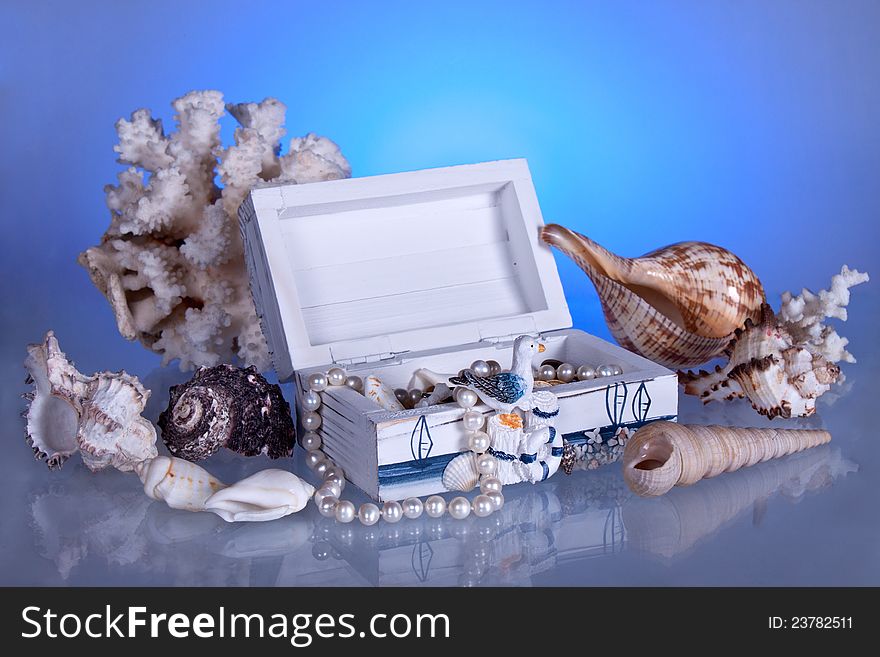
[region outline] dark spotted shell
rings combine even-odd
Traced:
[[[289,407],[278,385],[269,383],[254,367],[244,369],[225,364],[198,370],[189,382],[171,387],[169,407],[160,414],[158,421],[164,443],[172,455],[191,460],[202,460],[224,447],[247,456],[253,456],[264,453],[273,459],[290,455],[295,443],[295,430]]]

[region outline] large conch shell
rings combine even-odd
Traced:
[[[548,224],[541,231],[541,238],[572,258],[589,276],[596,288],[610,332],[622,346],[666,366],[676,368],[700,365],[722,354],[738,328],[749,318],[758,319],[760,307],[765,298],[762,285],[752,270],[730,251],[708,243],[684,242],[661,248],[638,258],[625,258],[615,255],[588,238],[556,224]]]
[[[151,423],[140,415],[150,395],[137,378],[124,372],[99,372],[91,376],[82,375],[62,352],[53,331],[48,331],[42,343],[28,345],[25,367],[28,372],[27,383],[32,383],[35,389],[23,396],[30,402],[25,414],[27,439],[38,461],[44,459],[50,469],[59,468],[74,453],[79,451],[86,466],[94,472],[110,466],[122,471],[132,471],[137,463],[156,456],[156,433]]]
[[[207,511],[217,515],[227,522],[256,522],[273,520],[303,510],[314,492],[314,487],[290,472],[278,469],[266,469],[230,485],[226,485],[201,467],[189,461],[175,457],[161,456],[138,464],[137,473],[143,484],[145,494],[155,500],[163,501],[172,508],[196,512]]]
[[[626,444],[623,459],[624,478],[632,491],[641,496],[656,496],[665,494],[675,486],[688,486],[698,481],[826,443],[832,439],[830,433],[824,430],[764,429],[714,426],[686,425],[665,421],[657,421],[640,428]]]

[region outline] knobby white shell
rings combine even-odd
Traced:
[[[826,318],[846,319],[850,287],[868,281],[868,276],[845,266],[833,279],[830,290],[814,294],[805,289],[797,298],[786,292],[778,315],[766,304],[762,306],[760,321],[747,320],[742,328],[738,329],[725,352],[729,359],[726,365],[717,367],[711,372],[706,371],[681,373],[679,378],[685,385],[685,393],[699,396],[704,402],[745,397],[759,413],[770,418],[810,416],[815,412],[816,402],[841,377],[837,362],[855,362],[854,358],[845,348],[848,341],[838,335],[832,327],[824,324]]]
[[[79,451],[85,463],[93,472],[111,466],[123,471],[131,471],[137,463],[156,456],[156,432],[152,424],[141,416],[150,394],[135,377],[123,372],[100,372],[90,376],[83,375],[70,362],[62,351],[53,331],[48,331],[42,343],[29,345],[25,366],[28,373],[27,382],[34,384],[34,390],[23,396],[30,402],[25,415],[27,422],[27,437],[37,459],[45,459],[50,469],[58,468],[74,452]]]
[[[144,492],[153,499],[163,501],[171,508],[193,511],[210,511],[228,522],[256,522],[273,520],[302,510],[314,492],[315,488],[292,473],[278,469],[263,470],[231,485],[226,485],[197,464],[175,457],[161,456],[139,465],[137,472],[144,485]]]
[[[708,478],[829,442],[831,438],[830,432],[819,430],[769,429],[687,425],[664,421],[656,421],[639,428],[626,444],[623,459],[624,478],[632,491],[641,496],[663,495],[675,486],[688,486],[704,478]]]

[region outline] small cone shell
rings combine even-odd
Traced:
[[[758,319],[764,298],[763,288],[755,273],[730,251],[714,245],[700,242],[685,242],[664,247],[639,258],[622,258],[610,252],[588,238],[558,225],[550,224],[542,229],[542,239],[568,255],[587,273],[597,290],[610,331],[622,346],[669,367],[692,367],[722,354],[738,328],[749,318]]]
[[[798,430],[745,428],[714,426],[685,425],[660,420],[640,428],[627,443],[623,455],[624,477],[632,491],[641,496],[661,496],[675,486],[686,486],[707,478],[830,442],[831,434],[823,430]]]

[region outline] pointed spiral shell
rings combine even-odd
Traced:
[[[714,426],[686,425],[658,420],[642,427],[628,441],[623,454],[623,471],[625,480],[633,492],[642,496],[661,496],[675,486],[688,486],[704,478],[712,477],[829,442],[832,438],[829,432],[822,430],[800,430],[745,428]]]

